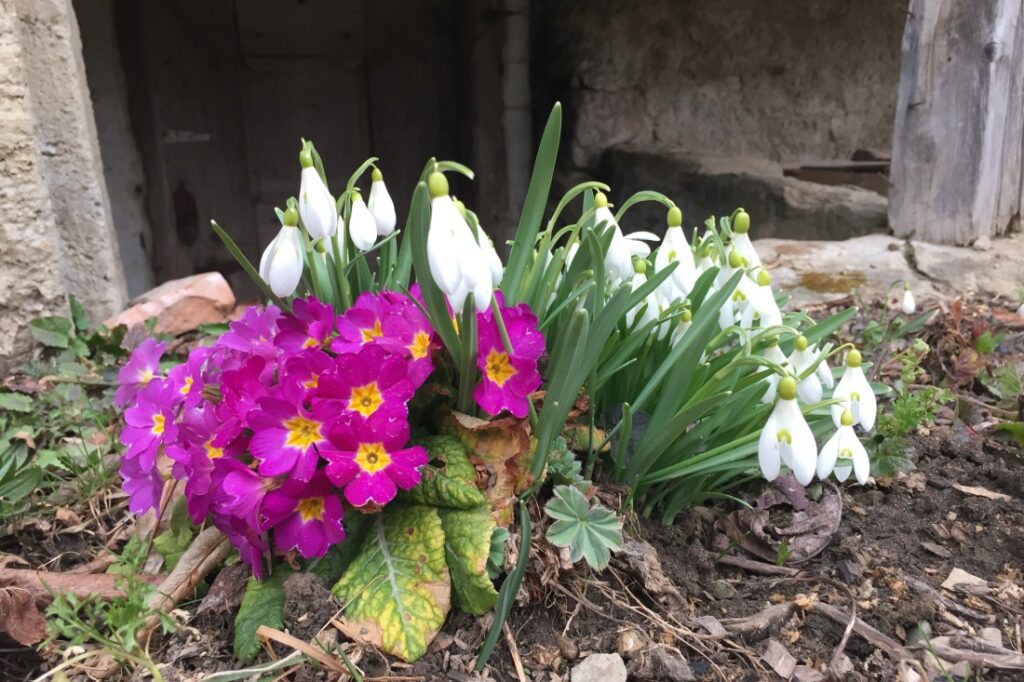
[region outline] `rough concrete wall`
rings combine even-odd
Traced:
[[[765,2],[758,0],[595,0],[583,3],[566,0],[550,0],[533,4],[534,28],[541,46],[535,54],[534,76],[548,98],[565,97],[569,122],[569,150],[574,168],[593,169],[605,148],[624,143],[650,145],[693,153],[791,160],[809,158],[848,158],[856,148],[889,148],[899,74],[901,33],[906,19],[905,3],[891,0],[799,0],[792,2]]]
[[[134,297],[152,288],[154,280],[147,249],[152,244],[151,231],[144,198],[146,183],[143,161],[134,136],[129,109],[128,85],[121,59],[114,17],[114,4],[109,0],[74,0],[73,4],[82,39],[83,55],[94,114],[110,206],[127,287],[128,295]]]
[[[68,0],[0,0],[0,216],[0,371],[20,362],[32,344],[26,326],[34,316],[64,313],[66,294],[72,292],[95,317],[107,316],[124,305],[125,287],[110,217],[75,20]]]

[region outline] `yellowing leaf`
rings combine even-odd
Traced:
[[[462,610],[474,615],[483,615],[494,607],[498,594],[488,574],[487,564],[490,553],[492,535],[496,526],[486,506],[473,510],[444,510],[440,511],[445,537],[445,548],[448,565],[452,580],[454,603]]]
[[[344,609],[338,626],[349,637],[375,646],[406,661],[414,661],[422,656],[442,625],[450,607],[451,589],[444,547],[444,533],[437,509],[428,506],[391,504],[372,521],[361,551],[334,588],[334,593],[343,601]]]

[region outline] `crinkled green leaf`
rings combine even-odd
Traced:
[[[27,413],[32,411],[32,400],[30,396],[18,393],[0,393],[0,409],[16,412]]]
[[[460,609],[474,615],[482,615],[493,608],[498,596],[487,570],[492,537],[496,524],[488,509],[484,506],[474,510],[458,510],[448,509],[440,511],[445,537],[445,551],[452,582],[453,601]]]
[[[71,319],[56,317],[43,317],[31,321],[29,325],[31,334],[35,340],[45,346],[64,349],[69,348],[70,338],[73,334]]]
[[[506,545],[509,539],[509,532],[506,528],[500,527],[496,527],[493,532],[491,537],[489,554],[487,564],[487,570],[489,577],[493,580],[497,579],[504,570],[504,562]]]
[[[256,633],[261,624],[278,629],[283,628],[283,607],[285,599],[284,582],[292,572],[285,564],[276,567],[272,576],[261,581],[250,578],[235,620],[234,651],[236,657],[244,663],[251,662],[261,649]]]
[[[618,550],[622,544],[621,521],[613,511],[598,504],[592,506],[576,487],[561,485],[554,488],[554,496],[545,507],[545,513],[556,520],[549,528],[546,534],[548,541],[557,546],[570,548],[570,560],[575,563],[583,558],[593,568],[600,570],[608,565],[611,550]]]
[[[420,484],[402,496],[415,503],[439,507],[462,509],[471,509],[487,503],[484,493],[475,486],[476,471],[468,459],[464,447],[458,439],[452,436],[434,436],[421,441],[430,454],[430,464],[422,468],[422,479]]]
[[[346,635],[371,644],[406,661],[413,661],[421,657],[442,625],[450,607],[451,587],[446,561],[444,532],[438,510],[429,506],[392,504],[374,519],[360,553],[333,590],[345,605],[339,625]]]
[[[360,513],[351,509],[344,517],[344,526],[346,534],[344,541],[331,547],[324,556],[307,562],[306,569],[319,576],[328,584],[334,584],[354,560],[362,546],[369,529],[373,524],[373,515]]]

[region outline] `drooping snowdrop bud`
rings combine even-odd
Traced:
[[[904,291],[901,302],[901,309],[904,314],[909,315],[913,314],[916,310],[916,303],[908,282],[904,282]]]
[[[660,271],[675,263],[679,263],[660,289],[663,297],[669,302],[687,298],[694,285],[697,274],[692,252],[682,228],[682,212],[677,206],[673,206],[668,211],[666,232],[655,257],[655,268]]]
[[[778,400],[761,433],[758,445],[758,457],[760,468],[766,480],[771,481],[778,477],[782,463],[790,468],[797,481],[802,485],[808,485],[814,478],[817,461],[817,448],[813,433],[804,418],[796,401],[797,389],[796,379],[786,376],[779,381],[777,392]]]
[[[463,310],[466,297],[473,294],[476,310],[481,311],[489,306],[492,294],[491,273],[480,247],[453,200],[448,193],[448,182],[442,172],[434,171],[428,177],[428,188],[431,198],[431,214],[427,240],[428,261],[431,273],[438,286],[447,296],[454,311],[458,314]]]
[[[741,278],[740,283],[723,304],[719,312],[719,326],[723,330],[735,325],[741,307],[747,303],[747,294],[749,290],[745,290],[743,285],[746,278]],[[743,258],[737,251],[733,250],[729,254],[727,267],[721,268],[716,279],[716,287],[723,287],[738,269],[743,268]]]
[[[853,429],[853,414],[848,410],[843,410],[840,423],[835,433],[823,446],[818,456],[816,472],[819,479],[826,480],[833,472],[839,482],[846,481],[852,471],[860,484],[865,484],[870,474],[870,462],[866,450]]]
[[[393,233],[397,222],[395,207],[384,182],[382,171],[375,167],[371,173],[372,181],[367,203],[368,208],[373,217],[378,235],[384,237]]]
[[[712,240],[705,240],[699,247],[700,257],[696,263],[696,267],[698,275],[702,274],[713,267],[717,267],[717,250]]]
[[[496,250],[493,242],[483,229],[484,226],[477,224],[477,238],[491,276],[491,283],[493,288],[497,288],[500,284],[503,276],[504,269],[500,258]]]
[[[297,287],[303,271],[303,257],[302,236],[297,226],[299,215],[295,207],[289,207],[284,214],[283,226],[276,237],[270,242],[262,255],[259,267],[260,277],[268,284],[275,295],[283,298],[291,295]]]
[[[788,360],[798,376],[802,375],[817,361],[817,356],[810,350],[807,339],[801,335],[796,338],[793,352]],[[822,387],[820,378],[815,370],[798,383],[798,392],[800,399],[807,403],[818,403],[822,397]]]
[[[844,410],[849,410],[853,417],[853,424],[860,424],[866,431],[870,431],[874,426],[877,408],[875,395],[861,367],[862,361],[861,353],[855,349],[851,349],[847,355],[845,370],[833,393],[833,398],[841,402],[831,405],[833,421],[837,426],[841,425],[841,418]]]
[[[671,346],[674,347],[680,343],[689,329],[692,323],[692,312],[688,309],[684,309],[680,315],[675,328],[673,331],[671,341]]]
[[[594,198],[595,213],[594,218],[596,226],[610,226],[613,230],[613,235],[605,257],[605,268],[610,279],[614,282],[620,282],[625,281],[633,276],[632,255],[619,226],[609,207],[606,195],[598,191]]]
[[[761,267],[755,278],[745,277],[741,279],[739,287],[743,294],[745,300],[739,305],[740,321],[740,326],[745,329],[751,327],[754,319],[759,319],[762,328],[779,325],[782,323],[782,314],[776,301],[770,285],[770,276],[767,270]]]
[[[311,143],[305,142],[299,156],[302,169],[298,205],[298,211],[307,232],[312,239],[330,238],[338,231],[338,216],[336,204],[327,186],[321,178],[313,164]]]
[[[352,197],[351,210],[348,223],[348,231],[353,243],[359,251],[366,251],[372,248],[377,236],[377,229],[374,218],[358,190],[354,190]]]
[[[762,354],[768,360],[788,370],[790,369],[788,360],[779,347],[778,342],[776,338],[771,338],[769,346],[765,348]],[[778,384],[781,377],[777,373],[772,373],[767,378],[769,385],[769,390],[761,397],[761,402],[765,404],[774,402],[776,398]]]
[[[658,319],[662,308],[658,290],[656,289],[632,309],[626,312],[626,321],[628,326],[632,327],[638,313],[642,312],[638,325],[642,326]],[[637,256],[634,260],[634,274],[631,280],[631,290],[635,291],[644,285],[647,281],[646,262]]]
[[[761,262],[757,253],[753,246],[748,234],[750,223],[750,216],[744,209],[739,208],[732,218],[732,227],[733,235],[731,241],[733,248],[738,249],[743,257],[747,260],[750,266],[755,267],[761,266]]]

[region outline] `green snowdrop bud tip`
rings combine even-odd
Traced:
[[[779,381],[777,393],[782,400],[791,400],[795,399],[797,392],[797,385],[796,380],[792,377],[786,376]]]

